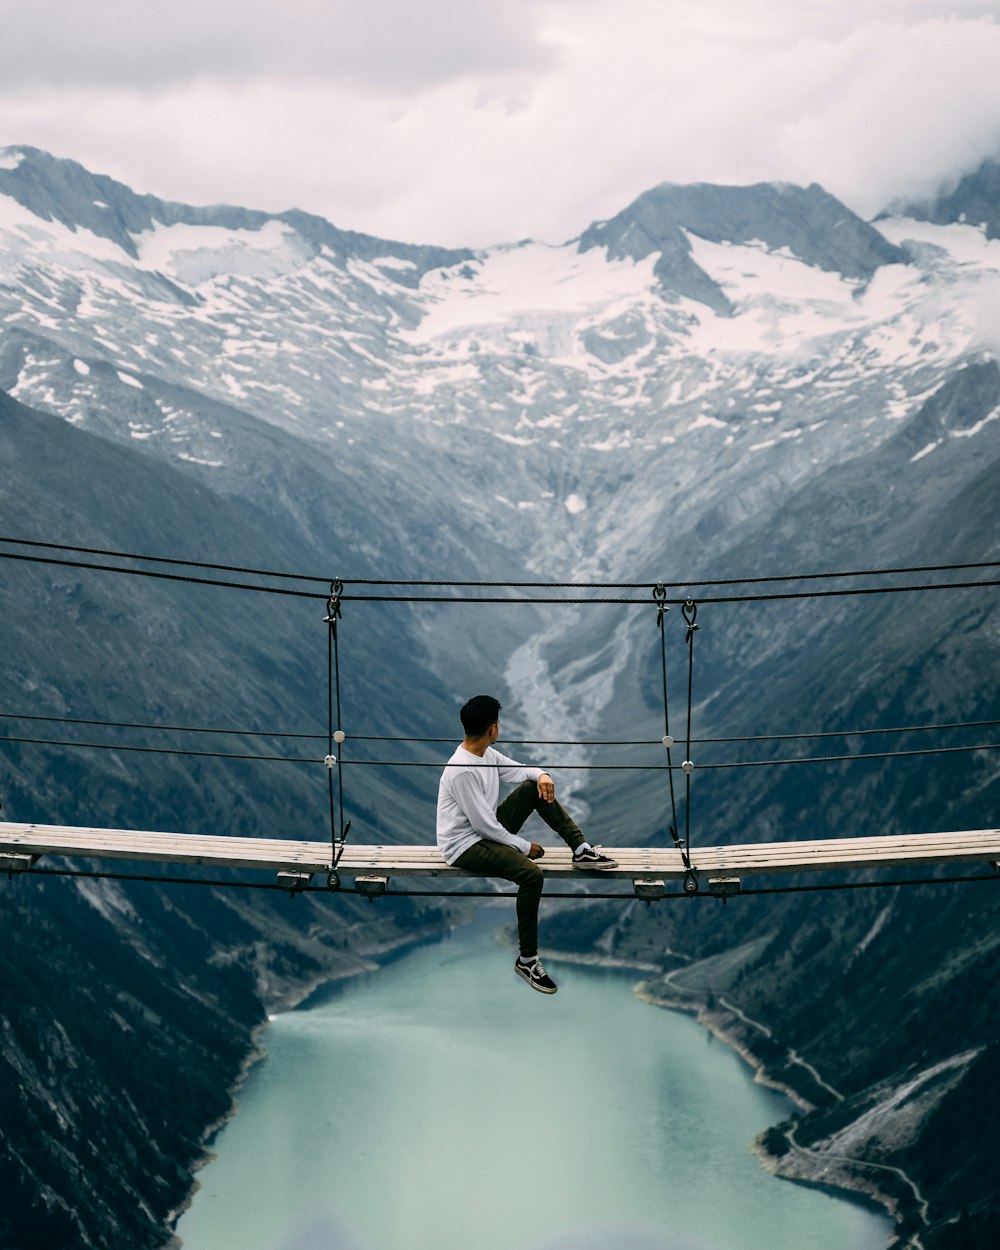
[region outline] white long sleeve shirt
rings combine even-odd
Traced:
[[[437,809],[437,843],[447,863],[452,864],[468,849],[480,840],[489,840],[511,846],[527,855],[531,845],[529,841],[504,829],[496,817],[500,781],[517,784],[526,780],[537,780],[544,770],[520,764],[489,746],[482,758],[459,745],[446,765],[440,780]]]

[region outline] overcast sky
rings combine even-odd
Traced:
[[[395,239],[475,246],[527,237],[562,243],[658,182],[816,181],[868,216],[897,196],[925,194],[1000,151],[1000,0],[213,0],[0,0],[0,145],[30,143],[120,179],[137,190],[191,203],[225,202],[271,210],[298,207],[321,214],[340,226]]]

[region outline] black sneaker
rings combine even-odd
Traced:
[[[602,853],[599,847],[590,847],[590,848],[574,852],[572,862],[574,868],[590,870],[606,870],[618,867],[617,861]]]
[[[543,993],[550,994],[556,993],[558,988],[556,984],[546,972],[540,960],[536,957],[528,963],[522,963],[518,958],[514,966],[516,974],[524,980],[533,989]]]

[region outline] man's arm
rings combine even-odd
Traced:
[[[522,764],[504,755],[495,748],[491,748],[491,757],[498,767],[500,780],[516,784],[528,779],[536,782],[540,798],[546,802],[553,802],[555,795],[554,781],[547,771]]]
[[[551,801],[554,797],[554,785],[548,773],[537,767],[525,765],[504,755],[495,748],[490,748],[490,761],[497,767],[500,779],[510,784],[518,784],[526,780],[533,780],[538,784],[539,794],[545,801]],[[547,778],[547,782],[543,787],[542,778]]]

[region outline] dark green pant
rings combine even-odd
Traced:
[[[456,866],[483,876],[502,878],[518,884],[516,904],[520,952],[523,957],[538,955],[538,909],[545,878],[539,865],[515,848],[504,844],[482,839],[463,853],[456,862]],[[518,834],[533,811],[573,849],[586,840],[580,829],[558,801],[546,802],[539,797],[536,782],[529,780],[517,786],[497,808],[497,820],[509,833]]]

